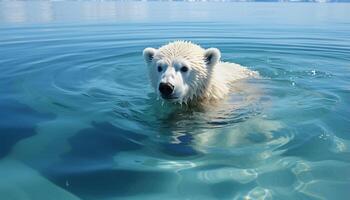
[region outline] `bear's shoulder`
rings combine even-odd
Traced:
[[[223,78],[230,82],[233,81],[248,78],[257,78],[259,77],[259,73],[255,71],[248,69],[248,68],[236,63],[226,62],[219,62],[216,67],[215,65],[216,71],[216,75],[219,79],[221,76],[221,80]]]

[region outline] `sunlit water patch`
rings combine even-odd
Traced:
[[[349,96],[350,76],[350,24],[347,4],[303,4],[163,3],[128,3],[116,2],[98,3],[90,2],[69,4],[62,2],[39,2],[31,4],[24,2],[0,2],[0,69],[0,199],[48,199],[54,196],[60,199],[344,199],[349,196],[350,178]],[[157,47],[177,39],[190,40],[205,47],[216,47],[220,49],[224,60],[241,64],[260,73],[260,78],[237,83],[234,91],[224,100],[214,105],[192,108],[164,103],[157,98],[149,83],[146,67],[143,62],[142,51],[145,47]]]

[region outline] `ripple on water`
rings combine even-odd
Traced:
[[[306,28],[291,27],[286,33],[282,28],[273,27],[269,30],[228,23],[214,23],[204,22],[200,23],[89,24],[76,26],[62,24],[2,29],[5,36],[1,38],[0,83],[6,83],[9,87],[5,94],[43,113],[53,113],[57,118],[49,122],[32,123],[30,127],[37,127],[35,135],[19,142],[11,155],[29,165],[55,184],[82,198],[146,197],[178,197],[179,193],[187,198],[280,199],[335,199],[337,194],[347,198],[349,182],[349,138],[346,134],[348,123],[348,86],[349,37],[342,32],[332,38],[328,37],[330,31],[319,29],[319,33]],[[238,63],[258,71],[263,78],[239,85],[243,90],[232,94],[224,101],[214,106],[190,109],[161,103],[156,97],[147,79],[147,70],[143,63],[142,50],[149,46],[156,47],[174,39],[189,39],[208,47],[219,47],[224,60]],[[37,153],[45,147],[52,147],[45,154]],[[28,122],[34,116],[27,116],[23,120]]]

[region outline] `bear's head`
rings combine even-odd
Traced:
[[[215,48],[204,49],[197,45],[186,41],[175,41],[163,46],[158,49],[152,48],[148,48],[144,49],[143,54],[144,58],[149,70],[149,74],[152,85],[155,89],[157,94],[162,98],[170,102],[180,103],[185,103],[198,98],[202,98],[210,83],[212,71],[215,66],[219,61],[221,55],[219,50]]]

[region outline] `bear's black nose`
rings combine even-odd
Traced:
[[[172,84],[168,83],[160,83],[159,86],[159,90],[163,96],[168,96],[172,94],[174,90],[174,86]]]

